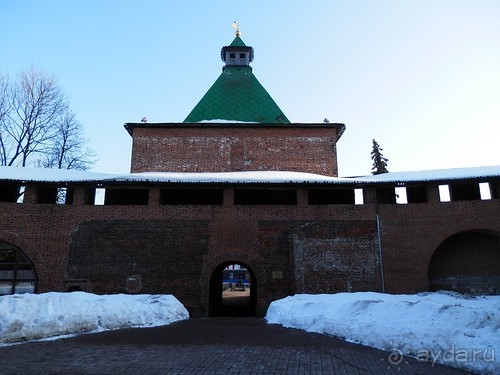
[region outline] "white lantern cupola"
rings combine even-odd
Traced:
[[[221,51],[221,57],[222,61],[226,64],[223,68],[230,66],[249,66],[253,60],[254,56],[254,51],[252,47],[246,46],[240,37],[241,33],[237,24],[238,23],[233,23],[233,27],[237,29],[236,32],[236,36],[232,43],[228,46],[224,46]]]

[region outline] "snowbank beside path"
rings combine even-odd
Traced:
[[[296,295],[272,302],[267,312],[266,319],[268,323],[341,337],[347,340],[389,351],[388,361],[393,365],[404,366],[403,355],[413,356],[419,360],[487,373],[500,373],[500,296],[471,297],[449,292],[424,293],[413,295],[393,295],[370,292],[344,293],[325,295]]]
[[[0,344],[39,339],[63,335],[129,327],[150,327],[170,324],[180,320],[188,319],[189,315],[184,306],[172,295],[96,295],[82,292],[64,293],[51,292],[42,294],[25,294],[0,296]]]

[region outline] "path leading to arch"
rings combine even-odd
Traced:
[[[353,344],[331,337],[266,324],[265,320],[254,318],[209,318],[205,319],[192,319],[167,326],[145,329],[128,329],[83,335],[58,341],[29,343],[0,348],[0,373],[5,374],[214,374],[381,374],[389,373],[410,374],[464,374],[465,372],[442,366],[434,366],[405,357],[399,365],[391,364],[388,353],[371,348]]]
[[[237,307],[242,306],[244,307],[250,305],[250,291],[248,288],[244,291],[230,290],[230,289],[223,291],[222,296],[222,305],[228,307]]]

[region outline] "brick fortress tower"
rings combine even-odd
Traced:
[[[254,57],[254,49],[243,42],[238,28],[235,37],[231,44],[222,48],[221,57],[225,64],[219,77],[185,119],[182,123],[126,123],[125,127],[133,139],[132,150],[131,172],[220,172],[243,171],[286,171],[307,172],[331,176],[338,176],[336,144],[345,128],[344,124],[326,123],[291,123],[255,76],[250,65]]]

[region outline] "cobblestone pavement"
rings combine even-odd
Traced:
[[[128,329],[83,335],[55,341],[32,342],[18,345],[0,347],[0,374],[157,374],[375,374],[466,374],[461,370],[420,362],[404,356],[398,365],[390,361],[389,353],[364,346],[349,343],[332,337],[269,325],[263,319],[251,318],[210,318],[206,319],[192,319],[167,326],[154,328]]]

